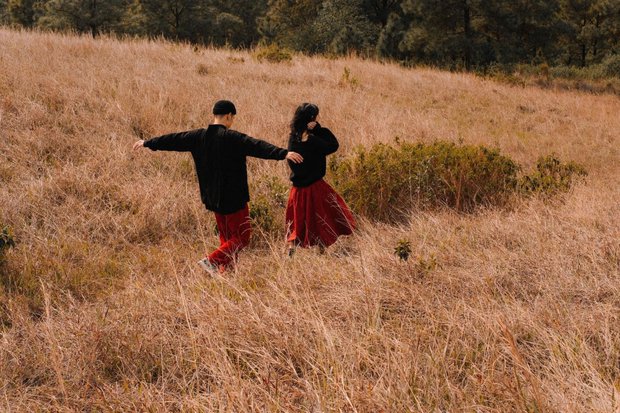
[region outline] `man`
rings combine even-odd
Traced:
[[[236,109],[233,103],[227,100],[221,100],[216,102],[213,108],[214,121],[205,129],[198,129],[184,132],[167,134],[147,140],[139,140],[133,146],[134,151],[144,147],[154,150],[183,151],[191,152],[195,165],[202,201],[207,209],[215,213],[220,240],[220,247],[197,263],[211,275],[231,266],[239,250],[246,246],[249,242],[251,231],[248,208],[249,194],[247,175],[246,157],[250,156],[264,159],[287,160],[296,163],[304,162],[301,155],[248,136],[231,129],[236,113]]]

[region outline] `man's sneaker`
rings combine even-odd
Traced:
[[[203,259],[202,259],[197,262],[199,266],[205,270],[210,276],[214,277],[218,275],[219,271],[218,267],[216,266],[207,259],[209,258],[205,258]]]

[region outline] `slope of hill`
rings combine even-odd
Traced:
[[[296,56],[290,64],[257,63],[245,52],[196,48],[168,43],[53,35],[0,29],[0,221],[14,230],[18,245],[7,253],[1,272],[0,402],[6,411],[338,411],[615,412],[620,406],[620,115],[620,100],[616,97],[512,87],[465,75],[423,69],[415,70],[352,58],[334,60]],[[304,250],[289,261],[280,242],[255,234],[259,244],[243,253],[236,271],[220,279],[207,279],[194,262],[216,244],[213,217],[201,206],[189,156],[175,153],[130,153],[131,144],[138,138],[206,125],[213,101],[226,97],[238,104],[237,129],[284,146],[289,119],[298,103],[311,100],[321,107],[321,121],[340,137],[342,154],[350,153],[355,146],[400,139],[425,142],[442,139],[495,146],[527,167],[549,152],[582,163],[589,170],[589,179],[561,198],[521,200],[512,209],[489,209],[466,215],[445,211],[412,214],[409,224],[398,227],[363,222],[357,235],[341,241],[324,255]],[[252,192],[263,195],[271,180],[287,184],[287,168],[282,162],[251,161]],[[392,252],[401,238],[412,242],[412,259],[401,263]],[[342,81],[345,67],[357,81]]]

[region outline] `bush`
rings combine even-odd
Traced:
[[[268,235],[273,234],[279,230],[271,202],[264,196],[259,196],[250,202],[249,207],[249,213],[253,231],[256,235],[257,232],[264,235]]]
[[[601,70],[604,75],[608,77],[620,77],[620,55],[608,55],[601,63]]]
[[[201,63],[199,65],[198,63],[196,70],[198,74],[204,76],[208,75],[210,71],[209,66]]]
[[[15,246],[14,236],[11,229],[8,227],[4,227],[0,233],[0,265],[2,265],[4,261],[4,257],[6,250]]]
[[[292,59],[292,53],[287,49],[279,47],[277,44],[273,44],[261,47],[255,50],[253,55],[257,61],[261,62],[266,61],[272,63],[290,62]]]
[[[289,191],[290,187],[278,177],[273,176],[266,177],[257,182],[252,183],[251,193],[253,194],[252,199],[249,205],[251,221],[255,235],[261,234],[265,238],[270,239],[276,236],[283,236],[285,209],[287,204]],[[254,243],[259,242],[261,237],[257,236],[253,236]]]
[[[568,191],[578,179],[588,175],[584,167],[573,162],[562,162],[554,155],[549,155],[538,159],[535,171],[520,178],[519,183],[520,190],[524,193],[542,193],[551,194]]]
[[[350,86],[350,87],[355,89],[356,88],[360,85],[360,80],[355,77],[351,74],[351,70],[347,67],[345,66],[343,70],[343,73],[340,80],[339,81],[339,85],[344,86]]]
[[[332,158],[330,162],[330,172],[334,185],[355,211],[372,219],[387,221],[401,220],[411,209],[447,206],[460,211],[470,211],[480,205],[503,204],[516,187],[519,167],[509,158],[499,154],[497,150],[481,146],[461,145],[442,141],[429,144],[400,143],[395,146],[378,144],[367,150],[361,146],[357,148],[354,155],[348,159]]]
[[[412,251],[411,248],[411,244],[409,240],[403,239],[399,240],[399,241],[394,249],[394,254],[402,261],[407,261]]]

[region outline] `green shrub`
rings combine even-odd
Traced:
[[[590,79],[594,77],[594,73],[586,68],[582,68],[574,66],[568,66],[562,65],[560,66],[556,66],[550,69],[551,76],[554,78],[573,80],[584,79]]]
[[[270,235],[275,233],[280,229],[277,222],[271,203],[267,197],[263,196],[257,196],[249,203],[249,214],[254,234],[259,233],[265,235]]]
[[[411,248],[411,242],[405,239],[401,239],[397,244],[397,245],[394,249],[394,254],[402,261],[407,261],[412,251]]]
[[[350,68],[349,68],[345,66],[343,70],[343,73],[340,78],[339,83],[341,86],[348,86],[352,88],[357,88],[360,84],[360,83],[359,79],[358,79],[352,75]]]
[[[290,186],[282,182],[279,178],[275,177],[271,177],[263,180],[263,181],[268,191],[269,197],[277,208],[283,208],[287,205],[290,188]]]
[[[15,241],[13,233],[11,228],[5,226],[0,233],[0,266],[3,263],[6,250],[15,246]]]
[[[356,212],[373,219],[384,221],[396,221],[406,216],[411,209],[448,206],[460,211],[470,211],[480,205],[503,204],[516,187],[519,167],[509,158],[502,155],[496,150],[481,146],[461,145],[441,141],[429,144],[400,143],[397,139],[396,146],[378,144],[368,149],[359,146],[350,158],[331,158],[330,163],[330,174],[334,185]]]
[[[608,55],[601,63],[601,70],[604,75],[608,77],[616,77],[620,78],[620,55]]]
[[[569,190],[577,180],[588,175],[584,167],[574,162],[563,162],[554,155],[549,155],[538,159],[535,170],[519,179],[519,188],[524,193],[541,193],[552,194]]]
[[[539,86],[547,88],[552,87],[564,90],[577,90],[590,93],[611,93],[618,94],[620,89],[618,81],[620,80],[620,55],[609,55],[599,63],[590,65],[586,67],[570,66],[566,65],[550,66],[545,63],[534,65],[519,64],[515,66],[503,65],[493,65],[478,73],[500,82],[522,86]]]
[[[253,196],[249,205],[251,221],[255,235],[263,235],[263,237],[271,238],[274,236],[284,236],[284,224],[285,208],[287,204],[290,186],[277,176],[270,176],[251,183],[251,192]],[[260,236],[253,236],[253,242],[259,242],[261,238]]]
[[[209,74],[210,70],[210,68],[205,64],[201,63],[197,65],[196,70],[199,75],[205,76]]]
[[[254,51],[253,55],[255,59],[262,63],[264,61],[272,63],[290,62],[292,59],[292,53],[288,49],[282,48],[276,44],[272,44],[260,47]]]

